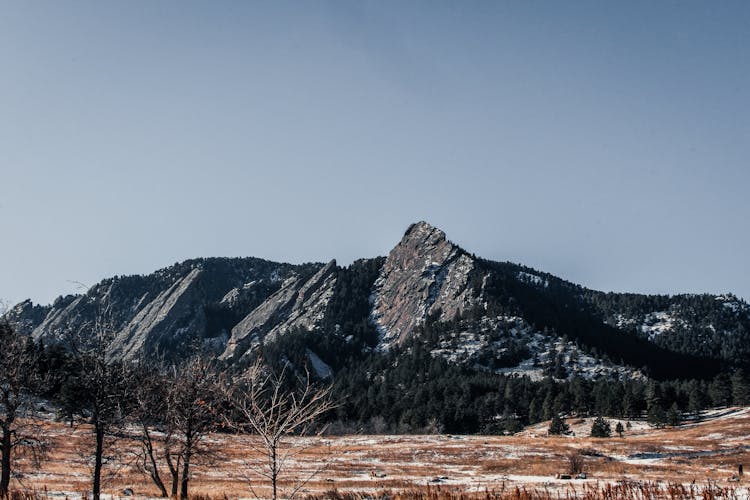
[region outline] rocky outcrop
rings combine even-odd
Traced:
[[[292,276],[285,281],[280,289],[252,311],[234,327],[225,351],[220,358],[231,363],[237,361],[255,345],[295,329],[312,330],[318,328],[324,318],[330,300],[333,295],[337,269],[336,262],[334,259],[308,280],[304,280],[297,276]]]
[[[43,306],[34,304],[31,300],[26,300],[12,307],[4,316],[10,323],[14,324],[18,332],[24,335],[31,335],[35,328],[44,321],[52,306]]]
[[[446,239],[445,233],[423,221],[409,227],[401,241],[390,253],[375,284],[373,303],[372,318],[381,333],[381,347],[386,348],[395,343],[402,342],[414,329],[431,316],[438,321],[449,321],[455,319],[460,313],[477,304],[478,299],[469,287],[469,278],[475,266],[474,260],[463,250]]]
[[[320,264],[300,266],[274,263],[255,258],[235,259],[198,259],[177,264],[146,276],[129,276],[106,279],[88,290],[85,294],[60,297],[50,306],[36,306],[29,301],[18,304],[6,316],[21,332],[46,342],[68,341],[73,335],[78,339],[85,339],[103,328],[113,339],[109,345],[108,354],[111,358],[130,359],[145,354],[163,353],[169,356],[184,352],[190,344],[221,335],[221,328],[228,320],[234,326],[231,318],[244,316],[281,286],[282,281],[291,275],[307,275],[320,269]],[[220,346],[223,351],[226,336]]]
[[[131,359],[145,352],[157,352],[169,347],[179,345],[184,339],[204,330],[206,321],[205,315],[201,313],[202,306],[206,299],[199,286],[202,268],[195,268],[140,309],[130,322],[120,330],[110,345],[109,356],[119,359]]]

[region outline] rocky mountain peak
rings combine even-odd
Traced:
[[[468,286],[470,274],[475,266],[474,260],[459,247],[449,241],[443,231],[423,221],[410,225],[400,242],[390,253],[375,284],[372,317],[381,334],[381,347],[387,348],[392,344],[401,342],[418,326],[431,316],[441,321],[449,321],[476,303],[476,299]]]
[[[410,242],[414,242],[418,243],[421,241],[425,242],[429,240],[438,241],[444,241],[447,239],[445,233],[438,228],[424,221],[420,221],[410,225],[405,232],[405,233],[400,244],[407,244]]]

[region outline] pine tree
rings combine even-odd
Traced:
[[[543,417],[544,420],[551,418],[553,414],[553,408],[554,398],[551,391],[549,391],[544,399],[542,407]]]
[[[727,373],[721,373],[715,377],[710,386],[709,391],[712,402],[714,406],[729,406],[732,401],[732,383]]]
[[[667,415],[665,411],[660,402],[655,402],[650,405],[648,412],[647,418],[647,422],[657,427],[663,427],[667,420]]]
[[[688,410],[696,417],[700,412],[702,410],[708,406],[707,397],[699,381],[695,380],[690,380],[688,387]]]
[[[680,425],[682,418],[680,410],[676,402],[675,401],[668,411],[666,415],[666,420],[667,424],[674,427]]]
[[[666,422],[666,412],[664,409],[662,401],[662,395],[660,386],[657,383],[653,382],[648,385],[646,396],[647,406],[647,421],[651,424],[661,428]]]
[[[549,426],[548,431],[548,435],[559,435],[568,434],[570,431],[569,425],[558,415],[554,415]]]
[[[615,428],[616,433],[622,438],[624,433],[624,428],[621,422],[618,421],[618,422]]]
[[[732,394],[733,404],[738,405],[746,405],[750,404],[750,383],[743,369],[737,369],[731,378],[732,388]]]
[[[591,432],[591,436],[594,437],[606,438],[611,436],[611,428],[610,423],[601,416],[597,416],[592,425]]]

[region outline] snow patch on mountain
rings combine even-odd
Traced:
[[[670,312],[664,311],[658,311],[647,314],[644,318],[644,320],[640,327],[642,333],[646,334],[649,340],[653,340],[656,337],[666,332],[672,331],[680,321],[679,319],[674,317]]]
[[[306,349],[306,354],[316,374],[319,378],[324,379],[331,377],[333,375],[333,371],[331,367],[322,360],[316,353],[309,349]]]
[[[730,294],[731,295],[721,295],[716,297],[716,301],[721,302],[722,306],[736,313],[750,312],[750,305],[734,296]]]
[[[517,274],[517,278],[521,281],[527,283],[546,288],[549,287],[549,281],[535,274],[519,271]]]
[[[533,380],[540,380],[551,375],[566,378],[578,376],[588,379],[595,379],[601,377],[621,379],[644,377],[638,370],[618,365],[598,359],[586,353],[574,343],[537,330],[522,318],[515,316],[498,316],[494,318],[483,318],[475,325],[462,325],[460,329],[443,335],[435,348],[430,351],[433,357],[441,357],[450,363],[470,365],[474,368],[510,375],[528,376]],[[555,369],[556,364],[561,364],[560,368]]]

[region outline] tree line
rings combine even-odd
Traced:
[[[346,432],[357,430],[408,433],[428,432],[434,429],[450,433],[476,433],[497,434],[517,432],[527,425],[550,419],[555,415],[595,416],[600,415],[633,419],[648,418],[655,424],[664,423],[673,407],[682,414],[695,414],[709,407],[750,404],[750,377],[741,369],[720,373],[712,379],[675,380],[588,378],[576,376],[561,380],[550,376],[535,381],[526,376],[500,374],[453,364],[440,357],[432,356],[429,347],[416,340],[389,352],[373,354],[356,364],[345,367],[336,375],[334,394],[343,403],[333,415],[336,420],[334,427]]]

